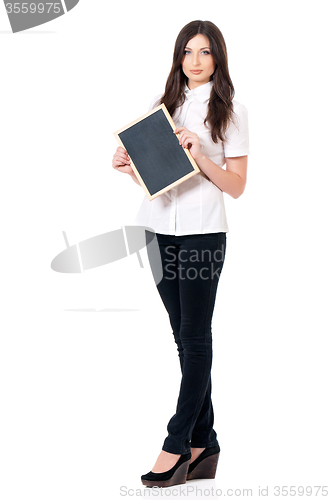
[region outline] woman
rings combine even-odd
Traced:
[[[135,222],[150,227],[155,231],[161,255],[163,270],[163,278],[157,287],[168,313],[179,355],[182,377],[176,411],[167,425],[168,434],[153,469],[142,477],[142,483],[148,486],[170,486],[184,483],[187,479],[214,478],[220,450],[213,424],[214,418],[211,397],[211,381],[212,345],[211,323],[217,288],[226,250],[226,233],[228,229],[223,198],[223,191],[237,199],[245,189],[247,170],[248,140],[247,109],[233,99],[234,90],[228,69],[226,45],[220,30],[212,23],[207,21],[193,21],[184,27],[178,35],[174,50],[173,62],[163,95],[152,102],[150,109],[161,103],[165,104],[176,125],[182,147],[188,149],[200,169],[199,173],[151,201],[145,196]],[[135,182],[140,184],[130,165],[130,160],[126,151],[119,147],[113,158],[113,167],[119,171],[129,174]],[[147,246],[150,264],[153,269],[152,247]],[[153,236],[147,232],[147,243]]]

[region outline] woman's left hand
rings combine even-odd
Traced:
[[[184,127],[179,127],[181,128],[177,128],[174,132],[176,134],[180,134],[179,138],[179,142],[183,147],[188,149],[194,159],[197,160],[201,155],[201,149],[199,141],[197,134],[191,132],[187,129]]]

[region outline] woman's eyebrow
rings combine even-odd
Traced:
[[[210,49],[209,47],[202,47],[204,48],[200,48],[199,50],[207,49],[211,50]],[[186,49],[193,50],[191,48],[187,47],[184,48]]]

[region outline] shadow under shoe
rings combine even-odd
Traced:
[[[219,445],[212,446],[214,447],[207,448],[190,464],[188,469],[187,480],[198,479],[214,479],[215,477],[220,451]]]
[[[178,461],[170,470],[160,473],[156,473],[151,471],[146,474],[141,476],[142,484],[148,487],[167,487],[186,483],[186,481],[189,463],[191,456],[191,452],[181,455]]]

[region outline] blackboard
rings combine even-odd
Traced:
[[[160,195],[199,172],[199,168],[188,150],[183,148],[179,143],[177,135],[173,133],[176,127],[164,104],[162,104],[137,120],[114,133],[117,140],[122,147],[127,150],[131,160],[131,166],[150,200]]]

